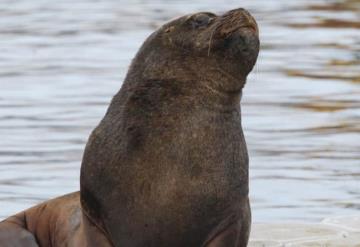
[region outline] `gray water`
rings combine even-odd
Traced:
[[[262,50],[256,67],[250,77],[246,86],[242,103],[244,129],[250,154],[251,196],[254,221],[316,221],[327,216],[359,214],[360,208],[360,1],[352,0],[337,1],[267,0],[217,1],[205,0],[193,1],[187,0],[179,1],[81,0],[77,1],[19,0],[0,0],[0,219],[40,202],[79,189],[79,170],[83,150],[89,134],[103,116],[111,98],[119,90],[130,62],[142,42],[151,32],[169,19],[201,10],[220,12],[237,7],[247,7],[257,19],[261,30]]]

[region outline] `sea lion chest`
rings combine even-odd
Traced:
[[[151,104],[143,108],[143,112],[139,111],[137,103],[127,101],[125,111],[121,112],[118,122],[113,122],[115,112],[108,111],[108,115],[112,121],[106,120],[107,115],[95,131],[87,146],[85,164],[89,165],[87,172],[92,174],[92,178],[102,182],[88,190],[100,190],[103,196],[95,199],[97,205],[101,205],[100,215],[94,216],[104,219],[104,223],[110,230],[119,243],[125,243],[131,246],[141,246],[145,243],[150,244],[146,246],[162,246],[162,243],[175,243],[171,246],[185,246],[200,245],[209,233],[207,229],[212,229],[232,217],[236,219],[247,199],[248,189],[248,158],[246,146],[241,126],[240,112],[239,108],[227,109],[215,109],[202,104],[179,104],[179,98],[176,105],[169,101],[164,101],[159,105]],[[108,150],[100,155],[95,152],[91,158],[90,151]],[[99,162],[96,166],[90,162]]]

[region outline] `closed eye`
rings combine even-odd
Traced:
[[[200,13],[195,15],[190,19],[190,20],[192,27],[195,28],[207,27],[212,21],[212,20],[217,16],[211,13]]]

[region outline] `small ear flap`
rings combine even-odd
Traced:
[[[175,29],[174,26],[169,26],[171,27],[166,28],[164,32],[167,33],[171,32]]]

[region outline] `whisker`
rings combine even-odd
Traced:
[[[220,27],[221,29],[222,23],[216,23],[216,24],[213,31],[212,32],[210,36],[209,42],[208,55],[209,56],[210,56],[212,41],[213,41],[213,37],[215,33],[215,32],[219,30]]]
[[[208,54],[208,58],[210,56],[211,48],[212,41],[213,37],[214,34],[217,29],[217,27],[215,27],[211,34],[209,42]]]

